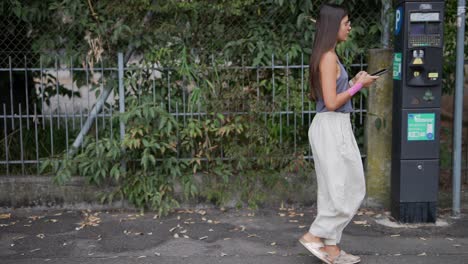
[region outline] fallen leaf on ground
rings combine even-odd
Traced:
[[[11,222],[8,224],[0,224],[0,227],[6,227],[11,226],[16,224],[18,222]]]
[[[11,213],[6,213],[8,214],[0,214],[0,219],[9,219],[11,217]]]
[[[102,220],[98,217],[98,213],[91,214],[90,212],[83,212],[84,216],[85,216],[83,221],[77,224],[80,226],[76,228],[76,230],[80,230],[84,228],[86,226],[91,226],[95,227],[99,225],[101,221]]]
[[[177,211],[177,213],[182,214],[193,214],[194,212],[193,210],[189,209],[184,209]]]
[[[29,216],[28,219],[32,219],[30,220],[35,221],[39,219],[44,218],[44,216]]]
[[[196,212],[201,215],[203,216],[207,214],[208,213],[204,210],[197,210]]]
[[[288,216],[292,218],[293,217],[298,217],[296,216],[303,217],[304,215],[304,213],[289,212],[289,215]]]
[[[365,221],[353,221],[354,224],[359,225],[367,225],[367,223],[368,225],[367,220],[363,220]]]

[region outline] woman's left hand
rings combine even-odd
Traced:
[[[359,71],[353,79],[352,80],[354,84],[358,78],[359,80],[359,77],[363,74],[367,72],[365,71],[360,71],[360,73]]]

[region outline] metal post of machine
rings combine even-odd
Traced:
[[[393,75],[394,83],[393,108],[391,202],[391,210],[392,216],[401,222],[435,222],[437,217],[437,203],[439,172],[440,105],[442,89],[443,35],[444,7],[444,1],[440,0],[427,1],[415,0],[397,0],[395,8],[395,43],[393,61]]]
[[[452,217],[460,217],[461,177],[461,172],[462,132],[463,110],[463,96],[464,68],[464,49],[465,27],[465,13],[466,9],[465,4],[465,0],[458,0],[457,17],[457,48],[456,71],[455,108],[454,112],[453,151],[453,186],[452,184],[453,192],[453,196]]]

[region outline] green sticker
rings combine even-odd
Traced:
[[[407,141],[431,141],[435,140],[434,130],[435,122],[435,113],[412,113],[408,115],[408,126]]]
[[[393,79],[396,80],[401,80],[401,72],[402,66],[401,68],[402,60],[402,54],[400,53],[394,53],[393,66]]]

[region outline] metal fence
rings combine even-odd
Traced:
[[[26,175],[38,173],[41,161],[69,151],[71,144],[82,128],[99,94],[103,91],[105,85],[113,85],[113,90],[102,110],[94,121],[94,125],[88,135],[97,138],[110,136],[120,129],[113,118],[119,110],[119,100],[125,100],[125,93],[118,93],[118,85],[123,86],[128,91],[130,85],[127,77],[120,81],[117,75],[138,77],[133,83],[141,83],[143,67],[121,65],[115,60],[114,66],[93,67],[94,75],[91,68],[62,64],[57,59],[54,67],[44,68],[40,62],[39,67],[27,68],[0,68],[4,83],[8,84],[8,92],[2,94],[2,104],[0,110],[0,125],[2,136],[0,140],[0,175]],[[277,60],[273,55],[271,65],[258,67],[238,66],[222,66],[219,70],[255,76],[253,80],[237,79],[257,89],[256,94],[260,97],[260,83],[267,81],[271,83],[272,90],[268,92],[268,104],[272,105],[281,95],[283,104],[273,110],[263,113],[266,121],[279,122],[279,138],[281,144],[284,128],[291,128],[294,132],[294,152],[301,146],[308,145],[307,140],[297,138],[302,127],[308,127],[315,113],[315,108],[308,99],[308,68],[302,55],[302,63],[297,65],[289,65],[289,59]],[[210,118],[201,104],[196,109],[188,107],[187,93],[175,93],[180,87],[180,80],[174,79],[176,69],[164,67],[150,67],[150,71],[154,77],[152,90],[163,89],[167,90],[165,98],[168,112],[173,115],[182,127],[186,126],[190,118]],[[355,128],[362,129],[366,113],[364,95],[353,98],[355,109],[353,115]],[[367,67],[361,58],[361,62],[350,65],[353,72]],[[312,156],[309,148],[304,158],[310,160]],[[78,78],[83,85],[78,87]],[[226,114],[246,114],[242,112]],[[292,82],[292,76],[298,77]],[[129,96],[138,96],[137,92]]]

